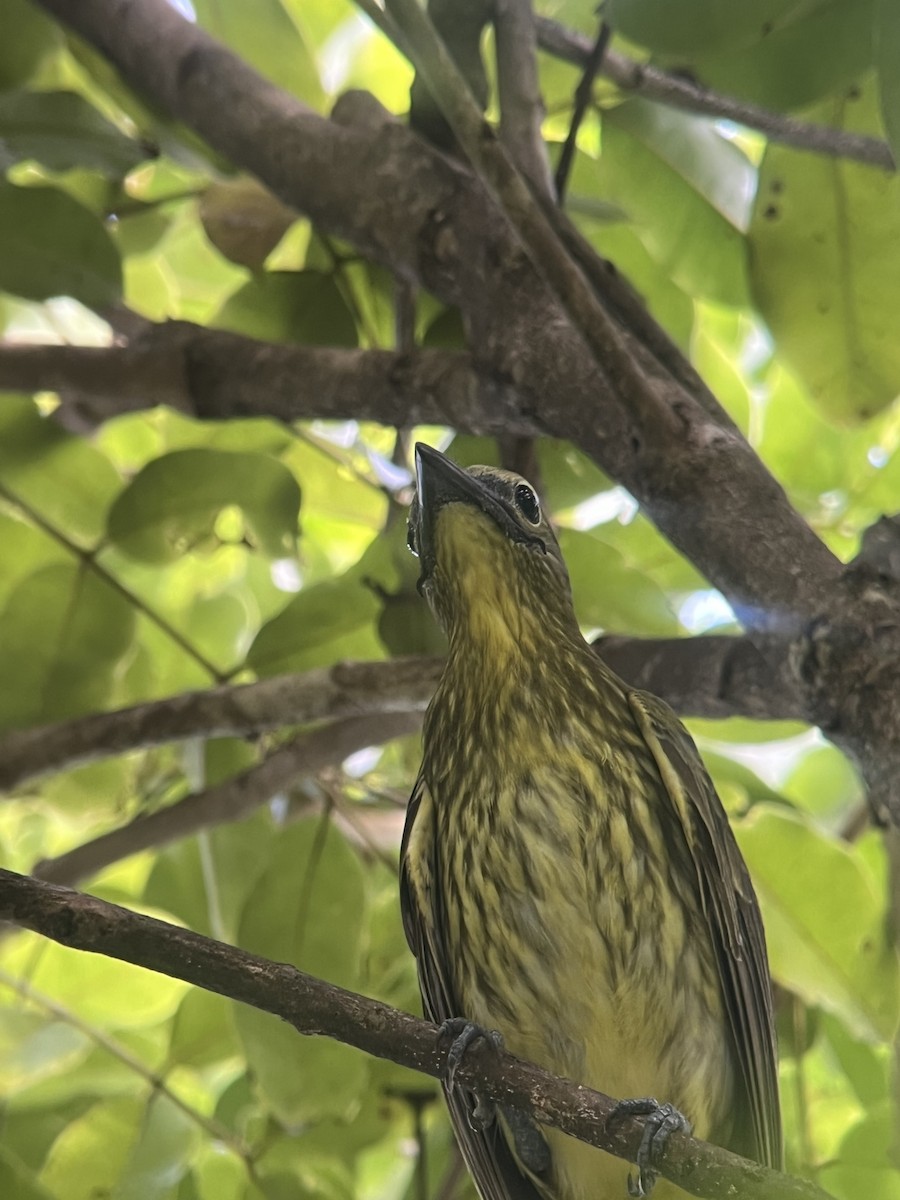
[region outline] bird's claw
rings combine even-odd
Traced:
[[[642,1135],[636,1158],[638,1171],[637,1178],[629,1174],[628,1183],[629,1195],[633,1197],[647,1197],[652,1190],[658,1174],[658,1164],[668,1138],[675,1132],[692,1133],[692,1126],[689,1120],[671,1104],[661,1104],[653,1098],[640,1098],[620,1101],[608,1118],[607,1125],[629,1116],[645,1117]]]
[[[475,1041],[482,1040],[495,1049],[502,1049],[503,1041],[501,1034],[495,1030],[489,1030],[463,1018],[449,1018],[441,1024],[438,1036],[438,1042],[451,1041],[447,1056],[444,1077],[445,1084],[450,1090],[456,1086],[456,1074],[468,1050]],[[495,1117],[495,1109],[493,1104],[475,1092],[475,1106],[469,1115],[469,1122],[473,1129],[482,1131],[491,1125]]]

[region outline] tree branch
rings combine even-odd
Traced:
[[[743,636],[705,636],[669,639],[646,639],[604,635],[592,644],[605,662],[631,686],[649,691],[661,697],[682,716],[718,719],[739,716],[763,720],[810,720],[786,655],[784,643],[773,639],[764,654],[757,643]]]
[[[278,676],[239,686],[224,685],[203,691],[194,691],[105,713],[0,734],[0,790],[8,791],[30,779],[99,758],[194,737],[247,736],[274,729],[324,720],[422,713],[430,699],[441,670],[441,660],[433,658],[402,658],[379,662],[345,663],[304,673]]]
[[[22,730],[12,730],[0,735],[0,791],[10,791],[34,778],[108,756],[195,737],[250,736],[269,730],[323,720],[424,713],[443,668],[440,658],[411,658],[342,664],[301,674],[283,675],[248,684],[185,693],[131,707]],[[685,716],[716,718],[740,716],[762,719],[809,719],[780,643],[765,656],[749,638],[716,636],[675,639],[648,639],[608,636],[594,643],[596,651],[628,684],[655,692]]]
[[[208,828],[243,819],[293,784],[298,777],[314,775],[325,767],[337,764],[358,750],[414,732],[421,723],[421,713],[398,713],[350,718],[298,735],[253,767],[214,786],[151,813],[139,815],[125,825],[97,837],[60,856],[38,862],[32,871],[35,878],[71,886],[112,864],[144,850],[155,849]]]
[[[556,200],[546,147],[541,131],[544,108],[537,68],[535,20],[531,0],[496,0],[494,7],[494,21],[500,118],[500,135],[516,165],[535,190],[549,202]]]
[[[521,413],[521,400],[514,386],[476,366],[467,352],[423,349],[411,354],[389,351],[278,345],[182,322],[149,325],[125,346],[91,347],[0,343],[0,389],[60,391],[82,420],[93,426],[121,413],[164,404],[207,420],[266,415],[288,422],[310,418],[375,420],[385,424],[426,423],[449,424],[472,432],[492,433],[513,429],[523,434],[536,431],[537,425]]]
[[[636,93],[658,102],[710,117],[729,120],[764,133],[770,140],[830,156],[845,158],[893,171],[896,165],[887,142],[877,138],[813,124],[716,92],[695,81],[634,60],[611,49],[606,55],[600,71],[623,91]],[[582,68],[587,64],[593,47],[590,39],[548,18],[537,17],[538,44],[546,52]]]
[[[787,625],[815,612],[838,569],[835,559],[789,506],[783,492],[741,438],[725,431],[661,375],[633,388],[637,405],[624,405],[612,374],[605,373],[535,273],[503,214],[485,202],[484,190],[462,168],[437,154],[391,119],[371,98],[357,92],[342,98],[329,122],[270,85],[162,0],[41,0],[43,7],[66,21],[111,59],[128,80],[325,229],[342,236],[462,310],[471,329],[479,331],[476,351],[498,378],[512,380],[523,395],[521,415],[533,419],[542,432],[574,441],[633,493],[662,530],[756,626]]]
[[[316,979],[288,965],[279,964],[194,933],[89,896],[0,870],[0,917],[76,949],[99,953],[157,971],[276,1015],[304,1034],[329,1037],[440,1079],[446,1067],[446,1052],[439,1044],[437,1027],[383,1004]],[[502,1052],[477,1044],[465,1055],[457,1079],[495,1102],[521,1108],[541,1121],[633,1162],[643,1123],[632,1117],[606,1127],[615,1102],[608,1097],[552,1075]],[[680,1186],[710,1200],[726,1194],[740,1200],[829,1200],[818,1187],[747,1161],[721,1149],[677,1133],[665,1144],[660,1173]]]

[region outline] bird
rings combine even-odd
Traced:
[[[455,1039],[449,1054],[457,1062],[474,1036],[492,1036],[512,1054],[622,1100],[625,1111],[649,1113],[653,1130],[682,1128],[770,1167],[781,1166],[782,1149],[772,997],[763,926],[751,880],[712,781],[686,728],[662,700],[628,686],[605,663],[580,633],[561,547],[533,487],[517,474],[485,466],[463,467],[421,442],[415,449],[416,487],[409,518],[409,545],[420,561],[419,588],[448,637],[448,657],[424,721],[422,762],[409,802],[400,853],[400,901],[406,938],[415,956],[424,1014]],[[655,1182],[653,1155],[639,1156],[636,1183],[628,1163],[507,1107],[491,1111],[450,1072],[442,1080],[455,1137],[482,1200],[612,1200],[649,1191]],[[656,1185],[656,1200],[687,1195],[664,1178]]]

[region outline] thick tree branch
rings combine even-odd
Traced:
[[[748,637],[710,636],[681,639],[645,639],[606,635],[595,641],[594,648],[613,670],[631,685],[654,693],[667,701],[681,716],[716,719],[740,716],[763,720],[809,720],[784,652],[783,643],[772,642],[766,655]]]
[[[403,658],[379,662],[345,663],[300,674],[277,676],[254,683],[190,692],[106,713],[93,714],[58,723],[8,732],[0,736],[0,790],[7,791],[35,777],[99,758],[194,737],[248,736],[287,726],[359,716],[366,717],[423,713],[439,677],[442,661],[432,658]]]
[[[0,791],[9,791],[39,776],[104,757],[194,737],[250,736],[274,729],[324,720],[422,713],[433,694],[443,663],[438,658],[409,658],[375,662],[344,663],[298,675],[277,676],[254,683],[186,693],[114,711],[0,734]],[[684,716],[715,718],[742,716],[761,719],[808,719],[783,653],[764,656],[748,638],[716,636],[681,639],[643,639],[614,636],[599,639],[594,646],[607,663],[631,685],[656,692]],[[780,661],[780,671],[770,667]]]
[[[289,422],[307,418],[376,420],[385,424],[440,423],[479,433],[536,432],[536,423],[521,414],[521,397],[509,383],[479,368],[467,352],[421,349],[412,354],[388,351],[276,345],[179,321],[147,327],[126,345],[91,347],[0,343],[0,389],[60,391],[82,420],[93,426],[120,413],[164,404],[206,419],[268,415]]]
[[[144,850],[155,849],[208,828],[243,819],[290,786],[300,777],[313,775],[327,766],[336,765],[356,751],[415,731],[421,723],[421,713],[398,713],[349,718],[295,737],[250,769],[207,789],[151,813],[139,815],[125,825],[97,837],[60,856],[36,863],[33,875],[50,882],[72,885],[125,858]]]
[[[672,471],[674,447],[696,441],[705,451],[693,465],[704,474],[704,490],[729,487],[731,517],[755,498],[754,486],[765,486],[770,507],[781,488],[761,470],[759,460],[729,423],[710,424],[708,409],[672,378],[661,373],[648,376],[629,339],[605,309],[582,272],[565,251],[554,230],[499,141],[482,118],[454,64],[415,0],[387,0],[387,5],[407,37],[418,69],[422,72],[468,158],[502,204],[503,210],[595,360],[594,364],[611,383],[616,403],[635,426],[630,446],[639,453],[645,468],[652,463]],[[750,597],[731,592],[725,591],[741,618],[753,628],[798,630],[804,616],[812,616],[820,607],[821,597],[808,596],[805,611],[775,613],[755,606]],[[819,586],[837,577],[838,563],[817,538],[794,514],[792,543],[807,542],[806,564],[815,574]],[[677,482],[679,523],[665,497],[665,474],[653,472],[661,491],[645,497],[647,510],[674,541],[684,524],[684,479]],[[725,561],[734,554],[733,540],[718,545],[714,574],[731,576]],[[579,444],[589,444],[590,430],[582,429]],[[794,589],[796,603],[806,585]]]
[[[782,491],[739,436],[722,430],[679,390],[676,397],[662,373],[642,389],[613,338],[608,373],[598,369],[594,356],[541,283],[504,217],[465,171],[436,154],[390,119],[370,97],[353,93],[338,104],[333,121],[324,120],[269,84],[162,0],[43,0],[43,6],[66,21],[105,53],[130,81],[321,226],[343,236],[406,277],[416,279],[447,302],[460,305],[471,328],[479,330],[476,350],[497,377],[511,379],[523,393],[522,414],[535,420],[543,432],[573,440],[633,492],[666,535],[696,563],[754,625],[790,624],[816,611],[838,564],[791,509]],[[636,404],[624,406],[617,387],[625,383]]]
[[[496,378],[511,380],[523,399],[520,413],[548,435],[570,439],[633,493],[663,533],[722,590],[754,635],[776,631],[794,640],[788,655],[814,721],[863,767],[877,820],[900,816],[895,784],[900,772],[896,730],[900,724],[900,601],[888,586],[858,590],[829,551],[792,509],[784,493],[745,442],[690,385],[672,386],[679,373],[655,364],[635,338],[629,340],[640,369],[626,368],[616,336],[608,340],[615,354],[600,368],[594,351],[609,333],[608,322],[590,327],[588,343],[541,279],[506,218],[475,178],[401,127],[368,95],[352,92],[338,103],[332,121],[321,118],[273,87],[162,0],[41,0],[42,6],[66,21],[106,55],[132,83],[321,226],[462,310],[475,352]],[[513,181],[518,179],[476,108],[476,121],[466,126],[479,162],[482,144]],[[580,327],[596,306],[589,297],[578,319]],[[452,96],[461,98],[456,73],[449,63]],[[462,86],[462,107],[472,102]]]
[[[765,134],[770,140],[826,155],[853,160],[894,171],[895,165],[889,145],[881,139],[809,123],[714,91],[682,75],[671,74],[649,64],[640,63],[616,51],[608,51],[600,71],[623,91],[636,93],[658,102],[714,118],[730,120]],[[592,49],[591,39],[550,19],[538,17],[536,22],[540,47],[550,54],[583,68],[589,60]]]
[[[439,1078],[445,1069],[446,1051],[439,1044],[436,1027],[386,1005],[318,980],[289,965],[276,963],[186,930],[83,894],[0,870],[0,917],[73,948],[99,953],[157,971],[276,1015],[305,1035],[331,1037],[369,1053]],[[519,1107],[533,1114],[541,1123],[550,1125],[632,1161],[640,1139],[641,1122],[632,1118],[606,1126],[615,1101],[500,1052],[476,1044],[465,1057],[457,1078],[497,1103]],[[728,1195],[738,1200],[828,1200],[826,1193],[811,1183],[788,1177],[681,1134],[666,1142],[660,1173],[696,1195],[712,1198]]]

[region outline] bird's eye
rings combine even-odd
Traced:
[[[417,544],[415,523],[411,519],[408,523],[407,540],[408,547],[414,556],[419,557],[419,553]]]
[[[516,487],[514,493],[514,499],[517,507],[524,517],[533,525],[539,525],[541,518],[540,506],[537,497],[531,487],[525,483],[519,483]]]

